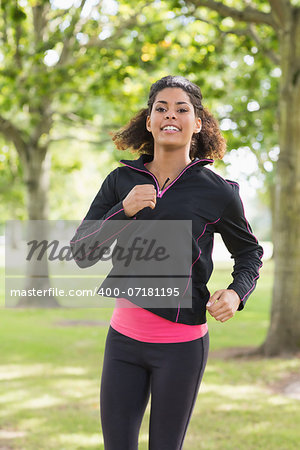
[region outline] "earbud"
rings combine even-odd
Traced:
[[[202,127],[202,119],[200,122],[200,127],[198,128],[197,129],[196,133],[199,133],[201,131]]]

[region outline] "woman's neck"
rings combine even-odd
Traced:
[[[154,157],[152,161],[147,164],[147,168],[151,171],[154,171],[162,176],[169,176],[170,178],[175,174],[179,173],[188,165],[192,162],[188,155],[184,154],[185,155],[175,155],[170,152],[168,153],[160,153],[156,154],[154,151]]]

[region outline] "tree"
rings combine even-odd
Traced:
[[[238,35],[247,34],[258,44],[260,49],[276,63],[280,65],[281,71],[280,85],[278,99],[278,138],[280,149],[276,170],[274,197],[274,235],[275,257],[275,280],[274,284],[270,327],[265,341],[259,351],[266,355],[275,355],[286,352],[297,352],[300,348],[300,284],[299,280],[300,246],[300,117],[299,113],[300,95],[300,7],[287,0],[275,0],[255,2],[248,1],[246,6],[240,9],[240,3],[236,2],[237,7],[228,6],[223,2],[211,0],[190,0],[185,3],[196,11],[203,7],[218,12],[222,18],[233,18],[234,26],[228,31]],[[277,39],[279,48],[277,54],[272,47],[267,48],[268,40],[261,41],[258,28],[266,26],[270,28],[269,34]]]

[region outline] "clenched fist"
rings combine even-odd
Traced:
[[[150,184],[145,184],[141,185],[135,185],[128,194],[125,198],[122,203],[124,210],[125,214],[129,217],[133,216],[139,211],[146,207],[150,207],[150,208],[154,209],[156,205],[156,191],[154,185]]]
[[[241,300],[238,295],[234,290],[230,289],[222,289],[215,292],[210,298],[206,305],[206,308],[212,317],[219,321],[224,322],[233,317],[239,306]]]

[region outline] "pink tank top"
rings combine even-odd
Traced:
[[[185,342],[197,339],[204,336],[208,330],[207,322],[199,325],[191,325],[172,322],[136,305],[125,298],[116,298],[116,304],[110,322],[111,327],[117,331],[129,337],[143,342],[160,343],[168,343]]]

